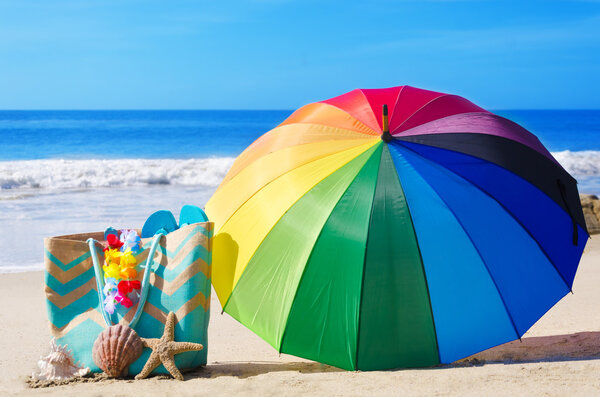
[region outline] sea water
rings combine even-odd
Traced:
[[[43,237],[56,235],[101,231],[110,226],[117,228],[140,228],[149,214],[164,208],[177,214],[184,204],[204,206],[239,153],[261,135],[283,121],[292,111],[276,111],[0,111],[0,255],[0,273],[43,269]],[[538,136],[555,157],[579,182],[579,192],[600,194],[600,110],[509,110],[495,112],[522,125]]]

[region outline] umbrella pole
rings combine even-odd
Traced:
[[[381,138],[384,142],[388,143],[392,141],[392,137],[389,131],[388,114],[388,108],[386,103],[382,107],[382,134]]]

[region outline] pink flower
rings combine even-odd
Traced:
[[[122,295],[119,291],[115,296],[115,299],[124,306],[124,307],[129,308],[133,305],[133,303],[126,295]]]

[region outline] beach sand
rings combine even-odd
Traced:
[[[226,314],[221,315],[218,300],[213,296],[212,315],[209,331],[209,346],[208,365],[203,369],[185,374],[185,382],[157,378],[140,381],[117,380],[35,389],[27,388],[26,379],[34,370],[40,355],[47,353],[50,336],[46,318],[42,272],[0,275],[0,286],[3,307],[0,311],[0,395],[45,395],[52,394],[72,396],[103,395],[159,396],[218,395],[420,395],[582,395],[600,395],[600,236],[589,241],[574,283],[573,292],[564,298],[525,335],[522,340],[499,346],[451,365],[422,369],[368,372],[349,372],[279,353]]]

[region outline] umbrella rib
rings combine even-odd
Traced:
[[[523,141],[514,140],[516,142],[521,143],[537,151],[547,157],[558,165],[564,169],[551,155],[534,134],[511,120],[501,116],[485,111],[474,111],[462,113],[453,114],[429,121],[399,132],[402,136],[396,136],[397,139],[406,139],[407,136],[424,136],[438,134],[483,134],[495,136],[500,136],[500,135],[471,130],[461,130],[461,126],[454,126],[446,127],[445,125],[435,126],[442,121],[446,121],[451,122],[457,118],[461,118],[467,115],[478,115],[476,116],[492,119],[499,123],[505,123],[511,125],[520,130],[520,137]],[[538,143],[545,151],[544,153],[534,147]],[[426,131],[431,128],[434,132],[419,132]]]
[[[341,130],[353,132],[362,136],[363,137],[355,139],[368,139],[373,138],[378,136],[375,134],[371,134],[357,130],[326,124],[320,122],[312,121],[306,122],[308,121],[297,121],[287,124],[281,124],[275,127],[272,131],[276,129],[288,126],[297,125],[307,125],[324,126]],[[357,118],[347,113],[351,118],[364,125],[369,130],[375,132],[373,129],[367,126],[361,121]],[[326,105],[335,107],[336,109],[343,110],[327,103]]]
[[[359,342],[360,343],[361,320],[361,316],[364,285],[364,276],[366,265],[367,254],[368,248],[368,243],[370,235],[371,226],[373,215],[374,199],[371,205],[371,211],[369,217],[369,226],[367,230],[367,235],[365,241],[365,251],[363,259],[363,265],[361,281],[360,296],[358,311],[357,324],[357,338],[355,358],[355,370],[358,370]]]
[[[321,157],[314,159],[310,161],[296,166],[279,175],[258,189],[249,196],[244,202],[240,204],[222,224],[219,228],[220,231],[234,215],[249,201],[261,191],[279,179],[292,172],[304,166],[311,164],[312,162],[322,160],[328,157],[336,155],[348,150],[352,150],[362,145],[364,145],[368,142],[365,142],[349,148],[342,149],[339,151],[327,154]],[[352,160],[351,158],[349,161],[341,165],[340,167],[333,171],[330,175],[334,173],[338,169],[342,167]],[[358,156],[371,148],[376,142],[367,148],[362,152],[357,155]],[[299,199],[304,196],[301,196],[297,199]]]
[[[402,94],[403,93],[406,86],[405,84],[404,86],[402,86],[398,93],[398,94],[392,108],[391,108],[389,120],[389,125],[392,125],[393,118],[396,107]]]
[[[331,127],[352,131],[360,134],[367,135],[367,137],[377,136],[377,131],[367,125],[362,121],[348,112],[346,110],[332,104],[325,102],[315,102],[324,106],[328,106],[336,109],[346,114],[358,122],[368,130],[374,132],[372,134],[358,130],[352,130],[345,128],[335,126],[331,125]],[[309,122],[301,121],[295,121],[291,123],[286,123],[287,119],[275,127],[273,130],[286,125],[303,124],[328,125],[326,124],[322,124],[319,122],[313,121]],[[316,104],[313,103],[309,105]]]
[[[349,115],[351,117],[358,121],[370,129],[375,132],[377,132],[377,131],[365,123],[364,121],[353,115],[347,110],[341,107],[334,104],[330,103],[326,101],[316,102],[319,103],[323,103],[338,109]],[[363,97],[367,103],[367,104],[370,108],[370,105],[368,99],[367,99],[365,94],[359,89],[357,89]],[[379,127],[379,125],[377,121],[377,118],[375,118],[375,122],[378,127]],[[371,135],[373,136],[378,137],[378,133],[377,135]],[[335,98],[330,98],[333,99]]]
[[[362,89],[358,89],[358,90],[363,98],[364,98],[364,100],[371,110],[372,112],[373,110],[369,101],[366,95],[363,91]],[[373,112],[374,119],[376,123],[380,130],[378,118],[379,116],[374,113],[376,112]],[[366,125],[364,122],[362,123]],[[376,130],[375,130],[376,132],[378,131]]]
[[[335,169],[326,177],[317,182],[309,189],[305,192],[293,202],[290,206],[273,224],[269,230],[261,241],[256,247],[256,248],[249,257],[248,262],[249,263],[256,253],[258,249],[262,244],[268,235],[287,212],[293,206],[317,185],[323,180],[331,175],[340,169],[359,156],[363,154],[374,146],[377,142],[373,144],[360,153]],[[224,312],[227,305],[238,283],[236,283],[233,288],[228,297],[226,301],[222,306],[222,312]],[[220,228],[221,230],[224,226],[238,210],[250,200],[249,197],[243,204],[239,206],[223,225]],[[251,197],[254,197],[258,192],[257,190]],[[272,181],[269,184],[273,182],[279,178],[277,178]],[[302,167],[302,165],[296,168]],[[259,191],[263,189],[261,188]]]
[[[426,178],[422,177],[422,178],[444,204],[449,211],[460,226],[463,231],[468,238],[472,245],[475,249],[496,289],[497,292],[503,304],[503,306],[508,316],[514,331],[515,331],[517,338],[521,339],[521,335],[519,333],[511,313],[510,312],[502,294],[495,280],[490,271],[488,266],[479,249],[473,240],[470,234],[454,211],[447,202],[438,191]],[[408,158],[404,157],[407,162],[411,162]],[[425,159],[429,161],[431,160]]]
[[[269,131],[262,136],[258,138],[240,154],[232,166],[230,170],[233,168],[238,159],[245,155],[247,153],[251,153],[255,145],[262,143],[261,138],[268,136],[270,139],[273,133],[278,129],[298,124],[312,125],[317,126],[322,126],[347,132],[357,133],[357,136],[351,136],[341,139],[326,139],[322,140],[305,142],[293,145],[285,146],[276,149],[265,153],[255,158],[234,174],[230,178],[228,174],[224,177],[224,182],[228,183],[240,174],[240,172],[258,160],[268,155],[288,148],[301,146],[304,145],[309,144],[351,140],[364,140],[378,138],[378,135],[372,134],[367,134],[346,128],[324,125],[314,122],[309,123],[295,123],[280,125]],[[336,134],[330,134],[329,137],[334,138]]]
[[[360,336],[361,326],[360,328],[361,321],[362,303],[363,299],[364,285],[364,276],[366,267],[367,257],[368,245],[372,223],[374,205],[375,201],[375,197],[373,197],[369,218],[367,233],[365,241],[365,249],[363,259],[363,266],[361,280],[360,296],[359,303],[357,321],[357,339],[355,357],[355,364],[354,366],[355,370],[358,370],[358,365]],[[380,160],[378,169],[378,173],[381,166],[381,162],[383,157],[383,149],[380,155]],[[376,183],[374,189],[376,194],[377,184]]]
[[[442,167],[467,182],[492,199],[502,207],[521,227],[531,238],[536,244],[564,283],[570,292],[572,292],[572,288],[566,280],[546,251],[533,235],[529,229],[517,218],[515,214],[511,211],[501,202],[495,197],[475,183],[441,164],[436,163],[407,146],[402,144],[400,140],[396,140],[403,148],[410,151],[419,157],[434,164]],[[530,183],[531,183],[518,175],[513,173],[516,176]],[[487,161],[484,158],[480,160]]]
[[[278,352],[281,353],[287,329],[287,324],[289,320],[290,315],[301,284],[303,280],[309,263],[312,257],[316,244],[321,236],[325,227],[326,226],[334,211],[332,210],[323,224],[316,239],[307,258],[302,274],[299,279],[297,287],[292,300],[292,304],[290,307],[283,330],[283,332]],[[350,187],[354,182],[360,173],[360,169],[358,173],[357,173],[341,195],[336,203],[332,208],[335,209],[346,193]],[[378,152],[375,151],[365,162],[365,164],[371,159],[373,155]]]
[[[246,264],[250,263],[268,236],[277,225],[294,205],[295,205],[313,189],[317,185],[337,172],[370,150],[376,151],[378,150],[372,148],[379,142],[376,142],[357,155],[338,167],[331,173],[324,178],[320,180],[295,201],[276,221],[260,243],[256,247]],[[222,308],[223,308],[222,313],[224,312],[240,283],[237,281],[233,287],[231,292]],[[350,186],[360,172],[360,168],[345,188],[340,196],[340,199]],[[303,268],[298,285],[300,284],[300,280],[303,278],[306,268]],[[238,281],[246,274],[246,270],[243,270]],[[372,152],[365,161],[365,163],[370,159],[373,154]],[[296,289],[294,293],[294,300],[297,294],[298,289]],[[289,319],[289,311],[286,320],[286,325]],[[282,345],[284,336],[282,333],[281,343]],[[322,232],[322,227],[319,231],[319,237]],[[281,346],[277,349],[281,353]],[[339,200],[334,203],[338,204]],[[331,214],[329,214],[327,218],[328,219]],[[292,306],[290,304],[290,312]],[[285,332],[285,324],[284,326],[284,334]]]
[[[552,167],[545,173],[552,172],[552,181],[547,183],[556,189],[556,179],[564,179],[575,184],[577,183],[576,179],[571,176],[565,169],[552,158],[548,157],[529,146],[521,142],[495,135],[466,132],[448,132],[446,133],[425,134],[406,136],[393,135],[393,139],[398,142],[405,142],[430,147],[435,149],[448,151],[475,158],[486,162],[501,168],[517,176],[535,187],[557,204],[562,207],[566,214],[568,212],[560,194],[556,197],[552,196],[549,191],[542,188],[539,183],[536,183],[532,175],[523,175],[514,171],[515,163],[501,163],[497,159],[491,160],[482,156],[482,154],[469,151],[462,147],[450,146],[445,146],[435,142],[426,140],[436,137],[443,137],[445,139],[456,139],[464,136],[471,135],[477,139],[485,139],[498,140],[500,144],[516,145],[516,147],[530,153],[520,155],[525,155],[534,157],[538,157],[538,161],[546,167]],[[471,147],[490,145],[490,142],[477,142],[477,145],[471,145]],[[577,223],[583,228],[585,224],[583,221]],[[403,146],[418,154],[419,153],[402,144]],[[526,165],[531,167],[531,163]]]
[[[235,179],[239,174],[242,171],[257,161],[267,156],[278,152],[282,150],[298,147],[306,145],[321,143],[327,143],[345,141],[366,141],[370,139],[378,138],[379,137],[374,135],[354,136],[348,136],[341,139],[336,139],[334,134],[327,135],[327,139],[310,141],[279,147],[273,150],[268,151],[249,162],[234,175],[227,179],[227,184],[230,181]],[[334,128],[343,131],[356,132],[351,130],[342,128],[329,126],[324,126],[330,128]],[[310,123],[306,123],[306,124],[318,126],[320,124]],[[246,151],[239,155],[241,157]],[[289,124],[290,125],[294,125],[299,123]],[[287,124],[282,127],[288,126]]]
[[[419,255],[423,277],[425,284],[432,322],[434,332],[435,336],[436,349],[438,354],[438,362],[442,363],[441,362],[441,356],[437,336],[437,332],[431,299],[428,282],[423,259],[420,245],[417,237],[416,232],[414,225],[414,221],[410,209],[410,205],[405,195],[405,200],[409,215],[413,233],[415,241]],[[400,178],[397,169],[396,172],[398,175],[398,180],[404,195],[404,187]],[[397,164],[393,163],[395,169]]]
[[[389,120],[390,126],[393,119],[394,110],[401,94],[406,86],[405,84],[403,87],[402,85],[396,96],[396,98],[393,103],[393,106],[390,106],[389,115]],[[379,121],[380,114],[377,113],[375,109],[371,106],[371,103],[364,92],[363,93],[363,89],[359,89],[360,92],[365,99],[369,105],[373,113],[375,120]]]
[[[392,135],[405,124],[416,114],[432,103],[441,98],[451,96],[457,96],[455,95],[447,94],[443,94],[430,100],[424,104],[419,108],[416,110],[399,125],[392,131],[391,130]]]
[[[214,198],[223,193],[225,186],[231,183],[237,183],[238,179],[243,177],[239,175],[259,161],[265,161],[266,157],[283,150],[287,150],[300,147],[301,148],[306,145],[322,144],[355,141],[355,143],[351,146],[338,148],[337,150],[324,153],[316,157],[308,158],[303,162],[298,162],[290,168],[282,173],[273,177],[271,180],[265,181],[263,185],[258,187],[254,192],[241,203],[239,204],[238,208],[234,211],[224,220],[219,228],[220,229],[237,211],[241,207],[254,196],[270,184],[289,173],[301,167],[330,156],[338,154],[346,150],[350,150],[366,143],[366,139],[360,138],[355,139],[347,139],[335,140],[331,139],[317,142],[307,142],[295,145],[284,147],[271,152],[266,153],[262,156],[255,159],[237,172],[237,173],[220,185],[208,204],[209,206]]]

